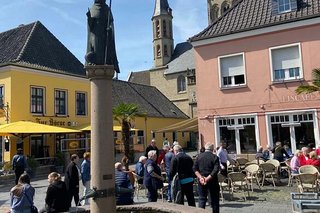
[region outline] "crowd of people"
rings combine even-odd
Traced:
[[[293,174],[297,174],[299,173],[299,169],[301,166],[308,165],[312,165],[320,168],[320,145],[316,150],[311,147],[309,147],[305,146],[300,149],[297,149],[293,154],[289,146],[286,144],[282,146],[282,142],[276,142],[275,146],[276,147],[272,148],[268,145],[265,150],[264,150],[262,146],[259,147],[257,152],[256,154],[256,158],[265,161],[271,159],[275,159],[282,163],[286,161],[290,162],[291,173]]]
[[[66,168],[64,181],[62,181],[61,174],[53,172],[48,175],[48,182],[49,184],[44,201],[44,207],[38,210],[39,209],[34,208],[34,203],[33,201],[35,193],[35,189],[30,185],[30,177],[26,172],[27,164],[26,159],[23,155],[22,149],[18,149],[17,154],[13,157],[12,162],[16,177],[16,184],[10,191],[10,213],[32,213],[37,210],[40,213],[55,213],[68,211],[71,206],[72,200],[74,200],[76,206],[80,206],[79,197],[79,187],[80,175],[84,189],[84,196],[90,188],[90,153],[88,152],[84,153],[84,160],[82,163],[80,168],[78,168],[79,157],[75,154],[71,155],[71,160]],[[83,204],[88,203],[88,200],[84,200]]]
[[[154,138],[146,149],[145,156],[141,156],[135,167],[135,172],[138,176],[139,184],[143,184],[147,190],[147,197],[149,202],[156,202],[158,197],[158,190],[163,188],[165,180],[168,184],[167,193],[167,201],[183,205],[185,197],[189,206],[196,206],[194,192],[194,182],[198,182],[199,204],[200,209],[205,207],[209,197],[213,213],[219,213],[219,185],[217,175],[220,170],[226,168],[226,162],[221,162],[218,156],[214,153],[213,144],[209,143],[205,144],[203,150],[195,160],[185,153],[177,141],[175,141],[170,147],[170,143],[166,138],[163,144],[161,153],[155,144]],[[222,156],[227,155],[224,148],[225,144],[222,144],[220,151]]]
[[[170,147],[170,142],[165,138],[161,152],[157,148],[155,139],[152,139],[151,144],[147,146],[145,155],[140,157],[135,166],[135,173],[138,178],[138,184],[144,185],[148,192],[147,197],[149,202],[156,202],[158,198],[158,190],[163,188],[165,181],[168,185],[167,190],[167,201],[183,205],[185,196],[189,206],[196,206],[194,194],[194,183],[197,182],[199,198],[199,208],[205,208],[207,201],[211,204],[213,213],[219,213],[219,190],[218,173],[227,176],[227,161],[232,161],[226,149],[226,143],[222,141],[215,151],[212,143],[206,143],[196,158],[192,159],[182,148],[176,140]],[[51,213],[67,211],[71,206],[73,199],[76,206],[89,204],[89,200],[85,199],[90,189],[90,153],[86,152],[83,156],[84,160],[78,169],[79,157],[75,154],[71,155],[70,162],[66,168],[63,182],[60,173],[53,172],[48,175],[48,180],[49,184],[44,202],[45,206],[38,211]],[[12,163],[16,178],[16,185],[10,190],[11,202],[11,213],[30,213],[33,206],[33,198],[36,190],[30,185],[30,177],[25,171],[27,167],[27,162],[21,149],[18,149],[17,153],[13,158]],[[282,146],[281,142],[276,142],[275,147],[265,146],[267,148],[259,147],[256,154],[256,158],[265,161],[272,158],[282,162],[289,159],[292,173],[297,174],[300,167],[304,165],[313,165],[320,168],[320,146],[314,151],[307,147],[305,147],[292,153],[289,146],[286,145]],[[133,203],[134,181],[133,172],[124,170],[124,165],[119,162],[115,162],[115,171],[116,201],[117,205],[127,205]],[[84,189],[82,202],[80,204],[79,193],[79,187],[80,179]]]

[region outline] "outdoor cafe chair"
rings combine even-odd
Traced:
[[[219,173],[218,174],[218,180],[220,189],[220,193],[222,201],[223,203],[224,201],[224,197],[223,193],[225,188],[228,188],[229,192],[230,195],[230,192],[229,181],[228,179],[228,178],[223,175]],[[228,180],[228,181],[227,181],[225,180]]]
[[[251,164],[247,166],[246,166],[244,170],[246,173],[246,178],[248,182],[250,185],[252,191],[253,193],[253,184],[254,180],[256,181],[259,188],[260,190],[259,178],[258,180],[258,175],[260,171],[259,169],[259,165],[255,164]]]
[[[277,177],[277,173],[276,169],[277,169],[273,164],[269,163],[264,163],[259,165],[260,169],[262,172],[262,186],[264,186],[264,184],[267,178],[270,178],[272,181],[274,188],[275,186],[274,176],[275,177]]]
[[[246,163],[250,162],[247,160],[249,159],[243,158],[237,158],[236,160],[238,164],[239,170],[240,171],[244,169],[246,165]]]
[[[135,188],[134,193],[137,199],[138,200],[139,200],[138,198],[140,194],[140,192],[139,194],[140,190],[144,190],[145,196],[146,194],[146,189],[144,185],[139,183],[138,181],[143,178],[144,177],[142,177],[138,175],[134,172],[132,172],[134,179],[134,186]]]
[[[298,191],[301,193],[309,191],[316,192],[318,191],[318,184],[317,179],[318,181],[318,175],[316,174],[303,173],[298,175],[297,174],[298,182]]]
[[[234,172],[235,170],[236,167],[237,169],[237,162],[233,160],[230,160],[232,161],[227,160],[227,171],[230,172]]]
[[[245,190],[246,191],[248,192],[248,197],[250,196],[248,188],[248,184],[247,182],[246,175],[241,172],[232,172],[228,174],[229,179],[230,181],[230,183],[232,195],[233,198],[234,191],[237,189],[242,190],[244,195],[244,200],[246,200]]]
[[[285,161],[286,168],[283,167],[283,169],[285,169],[288,175],[288,186],[292,186],[292,184],[293,180],[297,180],[296,178],[298,174],[292,174],[292,169],[290,165],[291,159],[289,159]]]
[[[276,176],[279,181],[280,179],[280,166],[281,164],[278,160],[274,159],[269,159],[271,160],[267,160],[266,163],[270,163],[274,165],[276,167],[276,171],[275,169],[277,175]]]
[[[280,166],[280,162],[278,160],[274,159],[269,159],[271,160],[267,160],[266,163],[271,163],[272,164],[277,168],[281,167]]]
[[[299,169],[299,174],[305,173],[308,174],[319,174],[319,172],[317,168],[315,166],[311,165],[303,165],[305,166],[301,166]]]
[[[168,183],[163,183],[163,187],[160,189],[159,190],[161,197],[163,203],[164,201],[164,194],[167,192],[168,188]]]

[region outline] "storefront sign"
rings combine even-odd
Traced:
[[[284,96],[282,96],[281,102],[296,102],[309,101],[316,100],[320,99],[320,97],[319,93],[311,93],[309,94],[292,95]]]
[[[42,124],[50,125],[55,126],[66,126],[69,122],[62,121],[56,120],[55,120],[52,118],[48,119],[50,120],[45,120],[40,118],[36,118],[36,122]]]

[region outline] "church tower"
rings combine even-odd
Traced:
[[[170,8],[167,0],[155,0],[155,4],[154,13],[152,18],[153,28],[153,41],[154,63],[154,67],[160,67],[166,65],[171,59],[173,52],[173,35],[172,18],[173,20],[172,13],[172,9]]]
[[[209,25],[219,18],[222,15],[234,4],[239,0],[207,0],[208,14],[208,23]]]

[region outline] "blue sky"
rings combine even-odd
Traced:
[[[86,20],[86,14],[88,8],[93,4],[93,0],[1,0],[0,7],[0,32],[14,28],[21,24],[27,24],[38,20],[48,28],[83,64],[86,50],[87,31]],[[115,26],[116,46],[120,69],[119,79],[126,80],[129,72],[150,69],[153,65],[152,38],[152,26],[151,19],[154,7],[154,0],[112,0],[112,9],[115,22]],[[173,10],[173,26],[174,40],[175,44],[186,40],[193,35],[204,29],[207,25],[207,15],[206,0],[168,0],[170,6]],[[108,5],[110,0],[107,0]]]

